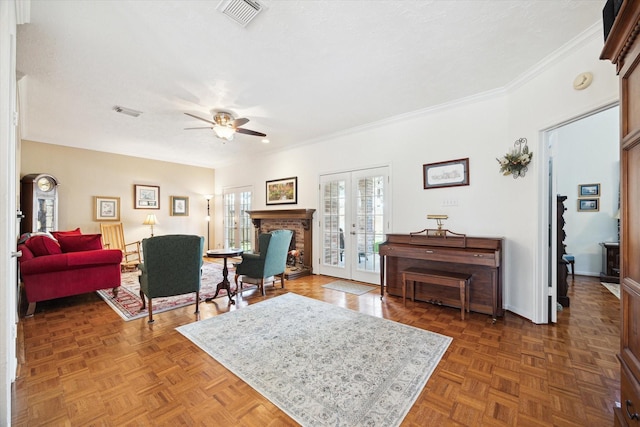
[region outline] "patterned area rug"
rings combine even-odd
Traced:
[[[374,287],[340,280],[338,281],[331,282],[322,286],[323,288],[327,288],[353,294],[360,295],[371,291],[377,288]]]
[[[620,284],[600,282],[606,288],[614,295],[619,299],[620,299]]]
[[[122,273],[121,287],[119,288],[118,297],[114,299],[110,289],[97,291],[98,295],[108,304],[126,321],[132,320],[148,316],[148,309],[141,310],[141,301],[139,293],[139,284],[138,279],[139,271]],[[222,280],[222,264],[205,262],[203,267],[200,296],[201,303],[206,298],[214,296],[217,284]],[[195,304],[195,293],[171,297],[159,298],[153,298],[153,308],[154,314],[193,304]],[[228,276],[231,282],[231,288],[235,291],[235,285],[233,281],[234,273],[233,267],[230,267]],[[227,297],[226,291],[222,290],[218,295],[217,299]],[[257,286],[245,284],[243,290],[249,290]]]
[[[289,293],[201,321],[182,326],[176,329],[303,426],[398,426],[411,408],[451,342],[452,338],[395,322],[363,314],[305,297]]]

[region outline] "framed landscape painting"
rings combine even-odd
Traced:
[[[266,183],[266,205],[292,204],[297,204],[297,177],[289,177],[291,178],[286,178],[268,181]]]
[[[591,199],[578,199],[578,211],[583,212],[595,212],[599,211],[599,200],[598,198],[595,198]]]
[[[599,197],[600,195],[600,184],[583,184],[579,185],[579,197]]]

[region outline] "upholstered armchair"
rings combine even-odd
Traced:
[[[260,234],[258,244],[259,253],[246,253],[242,254],[242,261],[236,265],[236,269],[235,282],[237,287],[239,276],[244,276],[259,280],[259,287],[265,296],[264,279],[273,276],[280,276],[281,283],[281,287],[284,288],[284,275],[286,267],[287,256],[293,232],[290,230],[275,230],[268,233]]]
[[[152,298],[180,295],[192,292],[196,292],[196,308],[195,313],[199,314],[199,297],[204,240],[202,236],[190,235],[165,235],[143,239],[142,248],[144,255],[144,261],[139,266],[141,273],[139,277],[140,287],[140,296],[142,300],[142,309],[146,308],[145,295],[149,300],[149,323],[153,323]]]

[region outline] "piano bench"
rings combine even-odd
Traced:
[[[443,286],[458,288],[460,291],[461,321],[465,319],[465,311],[470,312],[469,293],[469,286],[472,276],[468,274],[459,273],[436,270],[415,267],[411,267],[402,271],[403,288],[403,303],[406,307],[406,293],[408,284],[411,283],[411,300],[414,301],[415,297],[415,282],[419,282],[425,284]]]

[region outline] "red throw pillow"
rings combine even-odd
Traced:
[[[45,235],[37,235],[31,237],[27,240],[25,244],[27,247],[36,257],[48,255],[58,254],[62,253],[61,248],[57,241]]]
[[[78,235],[74,234],[68,235],[59,235],[58,240],[61,249],[63,253],[96,250],[103,249],[101,239],[101,234],[82,234]]]
[[[59,240],[59,236],[66,235],[80,235],[82,234],[80,229],[79,227],[74,230],[62,231],[52,231],[51,233],[56,240]]]

